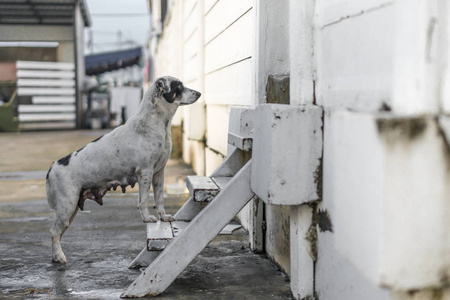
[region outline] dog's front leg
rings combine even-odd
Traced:
[[[141,216],[144,223],[154,222],[158,221],[156,217],[150,214],[148,207],[150,196],[150,192],[151,180],[153,176],[152,171],[147,171],[141,170],[136,174],[138,175],[139,193],[139,201],[138,206],[140,210]]]
[[[174,218],[170,215],[165,213],[164,204],[164,168],[162,168],[162,169],[154,174],[152,182],[155,200],[158,215],[160,216],[161,221],[170,222],[174,221]]]

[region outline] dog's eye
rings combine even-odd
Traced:
[[[183,87],[184,86],[180,85],[176,88],[176,91],[175,91],[178,97],[179,96],[181,95],[183,90]]]

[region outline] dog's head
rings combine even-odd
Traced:
[[[200,97],[201,93],[183,86],[182,82],[178,79],[170,76],[165,76],[157,79],[154,84],[157,91],[158,97],[161,97],[170,104],[174,104],[178,106],[191,104],[197,101]]]

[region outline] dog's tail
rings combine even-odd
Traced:
[[[52,171],[53,165],[52,165],[49,170],[46,176],[46,186],[47,200],[50,207],[50,208],[55,209],[56,209],[56,203],[54,195],[54,192],[52,192]]]

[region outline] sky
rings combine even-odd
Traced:
[[[101,0],[86,0],[92,23],[91,27],[85,29],[85,54],[98,53],[112,51],[134,47],[146,44],[149,36],[150,28],[150,14],[148,0],[111,0],[107,1]],[[92,47],[88,45],[92,35],[93,42]]]

